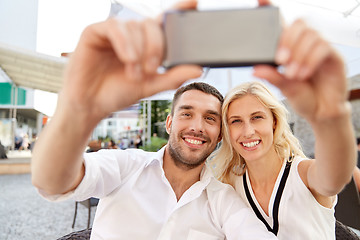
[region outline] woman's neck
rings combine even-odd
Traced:
[[[276,181],[278,175],[281,169],[283,161],[274,150],[262,158],[251,162],[246,162],[247,169],[250,181],[253,188],[267,188],[271,186],[271,190],[272,189]]]
[[[270,200],[277,178],[282,166],[282,161],[274,150],[273,153],[269,154],[265,157],[263,159],[259,159],[255,161],[247,162],[247,170],[250,181],[251,187],[258,202],[265,213],[269,217],[269,204]]]

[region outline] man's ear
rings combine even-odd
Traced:
[[[171,126],[172,122],[172,118],[171,114],[169,114],[166,119],[166,132],[170,135]]]
[[[222,139],[222,134],[220,132],[217,143],[219,143]]]
[[[224,126],[223,122],[222,124],[221,122],[220,129],[220,130],[217,143],[219,143],[222,139],[222,133]]]

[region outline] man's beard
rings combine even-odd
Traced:
[[[170,140],[168,144],[169,153],[174,162],[176,166],[185,170],[190,170],[195,168],[199,166],[205,162],[207,158],[214,149],[213,148],[210,152],[208,151],[202,153],[201,156],[196,159],[196,157],[189,154],[190,156],[188,159],[183,152],[184,152],[179,143],[179,142],[175,141],[171,141],[171,137]]]

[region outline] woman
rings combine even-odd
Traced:
[[[334,209],[337,199],[337,195],[350,180],[356,161],[356,155],[351,118],[351,112],[347,98],[346,78],[343,61],[335,51],[317,33],[310,29],[301,21],[297,21],[283,32],[276,58],[277,64],[285,66],[285,72],[280,72],[273,66],[256,66],[254,75],[265,79],[279,88],[297,113],[307,120],[312,128],[316,140],[315,159],[307,159],[301,149],[299,142],[293,135],[287,122],[287,110],[270,92],[263,84],[256,82],[243,84],[230,91],[224,101],[222,112],[223,122],[223,139],[221,147],[216,151],[211,161],[218,177],[221,181],[231,184],[248,205],[253,208],[259,219],[280,239],[335,239],[335,226]]]

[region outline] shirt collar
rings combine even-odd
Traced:
[[[162,167],[163,165],[163,158],[166,146],[166,145],[156,152],[153,152],[147,159],[147,163],[146,161],[145,167],[147,167],[154,164],[159,163],[159,166]]]
[[[167,145],[166,145],[163,147],[158,151],[153,153],[148,159],[145,165],[145,167],[158,163],[161,168],[162,168],[163,164],[163,156],[164,158],[165,149]],[[210,167],[205,163],[202,170],[200,174],[200,182],[202,182],[206,184],[207,185],[214,176],[212,171]]]
[[[206,162],[201,172],[200,178],[201,180],[204,179],[204,180],[210,178],[214,178],[214,176],[210,166],[206,165],[208,164]]]

